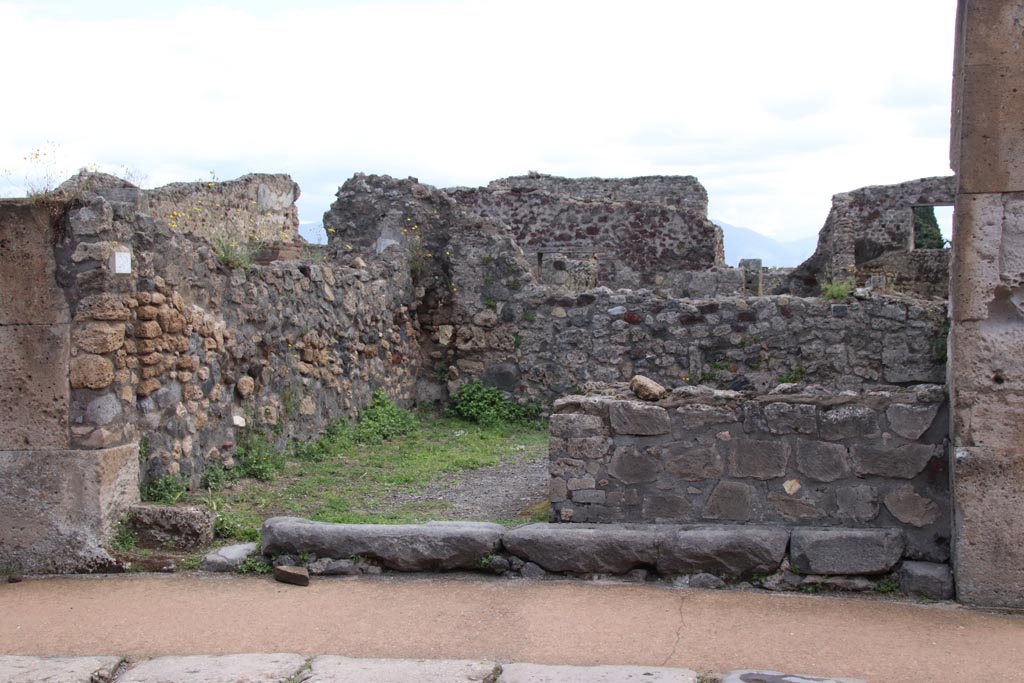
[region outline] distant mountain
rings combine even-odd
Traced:
[[[723,231],[726,263],[731,266],[737,266],[740,259],[761,259],[764,266],[783,267],[795,267],[812,255],[817,245],[817,235],[791,241],[781,242],[748,228],[736,226],[713,220]]]

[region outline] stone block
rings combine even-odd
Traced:
[[[119,657],[110,656],[68,657],[37,657],[10,655],[0,655],[0,681],[7,683],[96,683],[113,680],[114,675],[121,661]]]
[[[795,458],[798,471],[812,480],[823,482],[831,482],[848,476],[850,472],[847,460],[848,452],[846,447],[840,444],[815,441],[801,441],[796,446]]]
[[[888,573],[902,557],[905,543],[902,532],[891,529],[799,528],[792,531],[790,558],[794,570],[806,574],[866,575]]]
[[[75,324],[72,333],[72,341],[79,350],[95,354],[106,354],[120,349],[124,344],[125,326],[118,322],[96,321]]]
[[[609,407],[609,415],[612,428],[617,434],[632,435],[659,435],[669,433],[671,426],[668,412],[663,408],[634,401],[613,401]]]
[[[279,582],[304,587],[309,585],[310,577],[309,572],[306,567],[278,565],[274,567],[273,572],[274,579]]]
[[[607,456],[612,446],[612,440],[601,435],[596,437],[580,438],[571,438],[567,439],[567,450],[569,457],[576,459],[593,460],[603,459]]]
[[[913,444],[906,444],[895,448],[890,448],[855,445],[851,448],[850,456],[855,472],[860,476],[878,476],[887,478],[912,479],[923,471],[933,457],[942,457],[943,445]]]
[[[825,512],[809,500],[788,495],[784,493],[773,491],[768,494],[767,499],[769,506],[773,509],[787,522],[800,523],[816,520],[825,516]]]
[[[735,439],[729,442],[729,472],[731,476],[764,480],[785,476],[790,454],[790,445],[782,440],[769,441],[765,440]]]
[[[927,562],[909,561],[904,561],[901,568],[899,577],[901,590],[905,595],[922,597],[935,600],[951,600],[954,594],[953,573],[948,564]]]
[[[804,404],[795,404],[779,402],[765,404],[763,408],[764,419],[768,429],[773,434],[794,434],[817,435],[817,425],[818,411],[816,405]]]
[[[957,447],[952,461],[954,469],[953,493],[958,515],[953,530],[953,562],[958,600],[973,605],[991,607],[1024,607],[1024,525],[1019,524],[1020,511],[1024,509],[1024,458],[1020,457],[1019,444],[1008,445],[1004,450],[978,447]]]
[[[879,503],[876,489],[872,486],[862,484],[835,489],[836,511],[836,519],[861,523],[866,523],[877,517],[879,510]]]
[[[306,664],[305,655],[277,653],[270,654],[248,653],[228,655],[199,655],[159,657],[141,662],[131,667],[118,678],[118,683],[166,683],[170,681],[177,683],[263,683],[283,683],[294,678]]]
[[[845,404],[833,408],[822,413],[820,419],[820,432],[821,438],[831,442],[853,437],[868,438],[879,435],[878,417],[876,412],[867,406],[856,404]]]
[[[253,542],[220,547],[206,554],[203,559],[200,567],[201,571],[216,572],[232,572],[237,570],[246,559],[259,551],[258,544]]]
[[[629,528],[616,525],[542,524],[529,525],[506,531],[501,542],[507,551],[520,558],[531,561],[552,572],[623,574],[635,568],[653,564],[657,558],[660,530],[656,526]]]
[[[71,321],[66,297],[57,283],[53,225],[50,216],[50,205],[45,202],[19,201],[4,200],[0,207],[0,293],[0,326],[25,324],[44,325],[66,324]]]
[[[687,433],[691,430],[714,425],[730,424],[738,421],[737,411],[733,408],[701,404],[679,406],[673,410],[673,420],[680,429],[681,434]]]
[[[402,571],[436,571],[477,568],[481,560],[497,551],[504,528],[495,524],[471,522],[445,523],[431,523],[420,525],[329,524],[290,517],[274,517],[265,521],[262,527],[262,553],[266,555],[311,553],[325,557],[348,558],[356,555],[379,562],[384,567]]]
[[[787,529],[780,527],[737,526],[721,525],[668,530],[662,541],[655,568],[663,575],[691,574],[705,572],[728,578],[738,578],[749,577],[755,574],[768,574],[777,570],[785,553],[790,534]]]
[[[657,401],[666,397],[668,393],[667,389],[658,383],[651,379],[642,375],[635,375],[630,381],[629,386],[630,390],[640,399],[646,401]]]
[[[740,522],[746,522],[758,517],[757,506],[758,496],[757,491],[753,486],[741,482],[723,481],[716,485],[705,506],[703,513],[703,518],[715,520],[719,519]]]
[[[1009,3],[996,1],[972,2],[969,11],[964,12],[964,43],[963,63],[967,66],[1001,64],[1019,64],[1024,58],[1024,45],[1020,38],[1020,26],[1024,24],[1024,7],[1017,3]]]
[[[608,465],[608,474],[614,478],[625,484],[635,484],[653,481],[657,479],[662,467],[659,458],[646,449],[640,449],[633,447],[621,447],[616,449]]]
[[[644,520],[660,522],[667,521],[679,522],[694,521],[693,505],[689,499],[684,496],[668,493],[650,493],[643,498],[642,505],[642,516]]]
[[[549,430],[552,437],[561,438],[581,438],[604,435],[608,432],[604,422],[599,416],[576,413],[560,413],[552,415],[550,419]]]
[[[414,659],[368,659],[329,655],[314,658],[309,671],[300,678],[305,683],[410,683],[415,681],[464,683],[498,681],[502,668],[498,663],[489,661]]]
[[[214,513],[209,509],[190,506],[147,505],[133,505],[129,514],[131,528],[135,531],[139,544],[142,548],[193,550],[203,548],[214,541]]]
[[[2,325],[0,331],[0,406],[0,450],[55,449],[67,448],[69,397],[68,378],[69,350],[67,325]]]
[[[77,304],[74,317],[75,321],[99,320],[104,321],[126,321],[130,319],[131,312],[121,295],[110,293],[101,293],[84,297]]]
[[[931,425],[935,418],[940,406],[939,404],[923,405],[893,404],[886,409],[886,416],[891,430],[900,436],[912,441],[918,440]]]
[[[719,479],[724,473],[724,458],[716,446],[712,446],[687,442],[679,442],[669,444],[662,448],[662,457],[665,471],[681,479],[688,481],[699,481],[709,479]]]
[[[956,257],[951,264],[950,309],[951,316],[955,321],[986,320],[989,314],[988,307],[994,297],[995,289],[1001,284],[1000,259],[1004,213],[1004,197],[1000,194],[984,194],[966,195],[962,194],[957,197],[955,209],[957,220],[957,229],[954,235],[954,251]],[[953,326],[953,332],[957,332],[957,326]]]
[[[135,337],[141,339],[153,339],[161,336],[162,332],[161,328],[158,322],[154,320],[150,320],[146,321],[140,321],[135,324],[134,331]]]
[[[883,340],[882,358],[883,374],[885,381],[892,384],[915,383],[935,383],[945,381],[945,364],[937,360],[930,344],[924,349],[919,345],[913,345],[904,337],[888,334]]]
[[[720,683],[869,683],[861,679],[827,677],[825,678],[815,676],[763,670],[736,670],[728,673]]]
[[[102,389],[110,385],[114,378],[114,369],[112,361],[102,356],[91,354],[80,354],[70,359],[70,383],[72,388]]]
[[[917,493],[910,484],[905,484],[894,489],[886,494],[883,499],[886,507],[893,516],[901,522],[919,528],[935,523],[940,517],[940,509],[934,501]]]
[[[137,447],[133,445],[99,450],[77,451],[0,451],[0,516],[5,522],[0,528],[0,565],[19,568],[25,573],[86,572],[110,567],[114,564],[105,547],[114,525],[138,499],[139,464]]]
[[[698,683],[699,679],[696,672],[686,669],[646,666],[628,666],[614,665],[592,666],[548,665],[521,663],[503,664],[497,683]],[[396,679],[394,683],[402,683]],[[424,682],[429,679],[421,678]]]
[[[960,124],[961,128],[960,155],[958,162],[959,193],[1024,192],[1024,135],[1020,134],[1019,122],[1024,118],[1024,69],[1019,60],[1012,64],[976,64],[963,66],[965,77]],[[1020,43],[1019,28],[1015,28],[1018,34],[1014,41]]]

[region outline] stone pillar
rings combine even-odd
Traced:
[[[949,384],[952,407],[952,467],[955,519],[953,556],[959,600],[972,605],[1024,608],[1024,0],[959,0],[950,162],[958,177],[951,273],[951,318]]]
[[[58,281],[54,244],[62,224],[63,205],[40,199],[0,201],[0,349],[0,489],[0,574],[99,570],[113,563],[104,546],[115,523],[138,498],[138,450],[134,444],[84,450],[75,448],[68,425],[72,401],[70,381],[72,317],[65,294]]]

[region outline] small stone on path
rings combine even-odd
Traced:
[[[279,582],[300,586],[309,586],[309,571],[304,567],[285,565],[274,566],[273,576],[275,580]]]

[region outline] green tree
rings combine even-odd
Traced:
[[[939,229],[933,206],[919,206],[913,208],[914,220],[914,249],[939,249],[944,248],[945,242]]]

